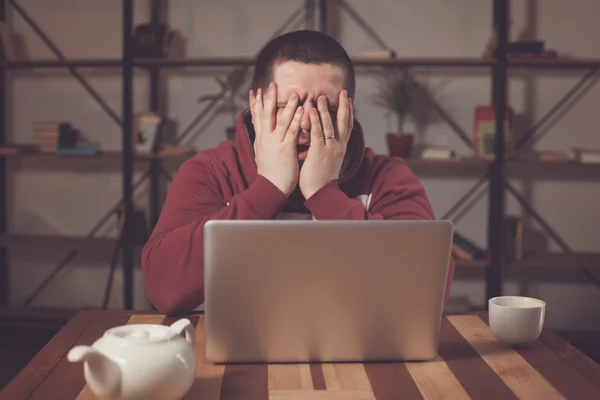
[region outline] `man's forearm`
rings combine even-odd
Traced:
[[[142,258],[142,268],[149,298],[155,307],[161,312],[167,314],[175,314],[189,312],[204,302],[204,270],[203,265],[204,245],[203,232],[204,224],[210,220],[272,219],[284,206],[287,200],[270,182],[260,177],[246,191],[233,197],[230,203],[218,211],[207,214],[175,228],[168,229],[170,218],[176,216],[176,207],[171,214],[167,208],[162,216],[156,229],[144,248]]]
[[[341,190],[336,182],[331,182],[323,187],[312,196],[305,202],[305,206],[316,220],[380,220],[384,219],[382,215],[374,213],[370,213],[360,201],[350,198]]]

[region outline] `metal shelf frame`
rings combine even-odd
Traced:
[[[254,57],[193,57],[181,59],[134,59],[133,54],[133,0],[122,0],[123,50],[121,58],[111,59],[67,59],[17,0],[0,0],[0,20],[5,20],[9,6],[24,20],[54,54],[57,59],[23,60],[0,59],[0,145],[7,144],[7,101],[6,78],[8,70],[44,68],[65,68],[122,130],[122,152],[110,156],[121,161],[123,197],[107,213],[80,243],[93,246],[90,242],[105,223],[119,210],[125,210],[124,226],[119,238],[114,241],[114,249],[104,305],[106,307],[119,254],[123,268],[123,308],[133,309],[133,280],[135,244],[128,215],[132,215],[134,191],[146,180],[150,179],[149,213],[152,228],[158,219],[165,194],[163,184],[172,177],[164,168],[165,157],[147,157],[148,170],[138,180],[133,180],[133,170],[138,161],[133,150],[133,72],[137,67],[148,71],[150,91],[148,109],[166,116],[166,107],[163,70],[175,67],[235,67],[237,71],[245,71],[253,67]],[[491,0],[493,4],[492,24],[497,38],[497,48],[493,58],[466,58],[434,57],[378,59],[354,58],[355,67],[403,67],[478,68],[491,72],[492,102],[496,110],[496,123],[495,156],[493,161],[474,161],[469,164],[486,172],[445,214],[441,219],[450,219],[471,199],[483,190],[489,190],[487,243],[489,254],[489,260],[463,264],[485,268],[485,291],[487,299],[503,294],[503,270],[506,265],[502,258],[503,219],[505,214],[505,196],[507,192],[513,195],[567,253],[573,253],[568,245],[518,193],[507,181],[507,168],[512,162],[505,160],[504,117],[507,107],[507,83],[511,69],[527,69],[588,70],[584,75],[518,142],[518,148],[537,139],[540,128],[598,78],[600,59],[511,59],[508,53],[510,0]],[[112,109],[77,71],[82,68],[113,68],[122,70],[122,116]],[[277,36],[301,20],[306,28],[320,30],[327,33],[331,2],[327,0],[304,0],[301,5],[272,36]],[[7,247],[0,245],[0,304],[9,304],[9,285]],[[345,0],[337,0],[335,4],[361,26],[368,35],[383,48],[390,48]],[[207,120],[218,104],[218,99],[206,105],[179,135],[178,141],[188,140],[193,129],[202,122]],[[29,305],[48,284],[77,255],[78,249],[74,249],[29,296],[24,305]],[[151,23],[158,24],[167,20],[168,7],[167,0],[149,0]],[[431,104],[464,143],[471,147],[470,135],[463,129],[433,100]],[[6,196],[0,196],[0,237],[9,236],[7,218],[8,214]],[[9,157],[3,155],[0,159],[0,191],[7,193],[7,165]]]
[[[0,160],[0,235],[4,235],[8,233],[8,182],[7,160],[4,158]],[[7,140],[7,89],[6,85],[7,71],[4,66],[0,66],[0,145],[6,144]],[[8,249],[0,246],[0,305],[9,303],[9,289],[8,258]],[[0,2],[0,21],[5,23],[7,19],[6,8],[4,0]]]

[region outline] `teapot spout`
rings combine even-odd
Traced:
[[[84,346],[80,345],[72,348],[68,353],[67,357],[70,362],[84,362],[84,373],[86,381],[92,391],[99,396],[109,398],[117,398],[121,390],[121,370],[117,363],[99,351],[89,346]]]

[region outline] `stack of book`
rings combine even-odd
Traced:
[[[62,148],[71,148],[76,146],[78,136],[77,131],[73,129],[69,123],[49,121],[47,122],[33,122],[33,143],[36,145],[40,152],[55,153]]]

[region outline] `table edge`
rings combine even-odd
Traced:
[[[47,378],[59,362],[64,358],[75,342],[85,331],[94,317],[100,315],[125,315],[129,317],[136,315],[156,315],[174,318],[184,318],[194,316],[202,317],[205,311],[199,311],[178,315],[166,315],[154,310],[135,310],[113,309],[106,310],[94,309],[82,309],[77,312],[35,355],[7,384],[0,392],[0,399],[10,399],[27,397],[33,393]],[[600,388],[600,365],[571,344],[553,330],[549,328],[544,328],[538,341],[555,353],[570,367],[576,372],[594,385]],[[53,365],[49,366],[48,359],[52,353],[58,351],[54,346],[58,339],[66,341],[60,348],[60,355],[54,355],[58,359]],[[487,312],[443,314],[443,319],[456,315],[469,315],[481,317],[484,322],[488,324]],[[31,377],[32,372],[42,372]]]

